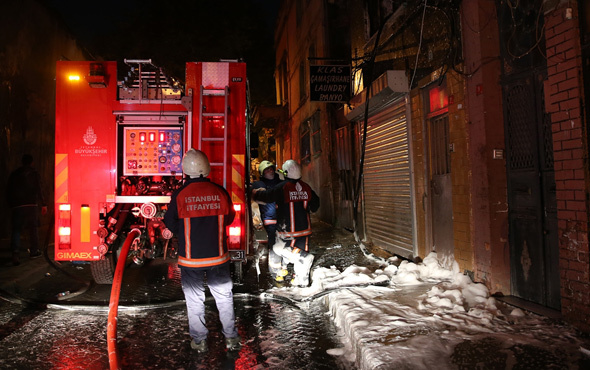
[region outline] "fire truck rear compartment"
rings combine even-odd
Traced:
[[[117,70],[114,62],[57,62],[56,119],[56,260],[91,260],[91,269],[97,284],[111,284],[121,245],[131,230],[138,229],[141,233],[130,248],[129,260],[139,266],[154,258],[174,258],[178,255],[176,239],[165,226],[162,220],[172,193],[182,185],[182,156],[188,148],[194,147],[207,153],[211,163],[211,180],[225,187],[231,195],[237,217],[228,230],[228,243],[232,260],[235,264],[235,276],[241,278],[241,269],[249,250],[250,236],[245,183],[248,178],[246,147],[247,130],[245,67],[244,63],[187,63],[186,89],[183,96],[181,86],[148,60],[126,60],[131,70],[123,81],[116,82]],[[86,75],[85,79],[68,79],[71,74]]]

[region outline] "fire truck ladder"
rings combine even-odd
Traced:
[[[204,142],[223,142],[223,162],[210,162],[210,167],[222,167],[223,188],[227,188],[228,144],[228,118],[229,96],[229,87],[218,89],[206,89],[203,85],[200,88],[199,121],[199,136],[198,149],[201,150]],[[217,136],[203,137],[203,128],[207,125],[212,128],[213,124],[213,121],[223,118],[223,136]],[[210,97],[209,100],[213,103],[213,100],[219,100],[223,99],[224,103],[224,112],[205,112],[203,108],[205,106],[204,97]],[[220,106],[217,104],[210,104],[213,106]]]

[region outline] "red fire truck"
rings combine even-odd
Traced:
[[[95,282],[102,284],[111,284],[119,250],[129,232],[137,228],[142,234],[131,247],[129,258],[139,265],[156,257],[175,258],[177,252],[175,238],[162,222],[172,192],[183,183],[181,162],[183,154],[192,147],[201,150],[208,155],[211,165],[210,179],[226,188],[231,196],[236,210],[236,219],[228,229],[228,243],[236,277],[241,278],[243,265],[249,252],[250,228],[246,188],[249,177],[247,82],[245,63],[233,61],[187,63],[184,87],[149,60],[125,60],[128,70],[124,78],[117,78],[117,62],[57,61],[56,76],[55,195],[55,260],[60,261],[89,261]]]

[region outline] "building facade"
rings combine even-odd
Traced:
[[[362,241],[415,261],[433,251],[457,262],[462,272],[485,284],[494,295],[512,297],[516,301],[556,310],[584,331],[590,331],[590,284],[588,244],[589,186],[587,95],[583,83],[587,79],[589,6],[577,1],[549,1],[515,2],[478,0],[470,1],[385,1],[284,0],[276,28],[276,80],[278,104],[287,107],[289,117],[276,126],[277,162],[293,157],[304,163],[304,177],[322,194],[322,220],[347,228],[352,227]],[[343,105],[309,101],[308,65],[330,59],[351,64],[352,97]],[[338,52],[349,46],[347,58]]]

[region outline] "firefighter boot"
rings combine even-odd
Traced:
[[[311,254],[306,254],[305,256],[301,256],[298,260],[294,265],[295,278],[292,285],[301,287],[305,287],[309,286],[309,277],[311,268],[315,257]]]
[[[202,353],[207,352],[208,348],[206,339],[203,340],[197,343],[194,339],[191,342],[191,348],[199,353]]]
[[[275,279],[278,282],[284,282],[285,278],[288,274],[289,273],[287,269],[285,268],[280,269],[282,270],[277,271]]]
[[[226,338],[226,347],[229,351],[233,351],[238,350],[241,348],[241,338],[239,335],[236,337],[230,338]]]
[[[274,278],[278,278],[282,269],[281,266],[282,266],[281,262],[282,260],[281,256],[280,256],[273,251],[272,246],[269,250],[268,257],[268,262],[269,272],[273,279]],[[282,278],[285,275],[281,275]]]

